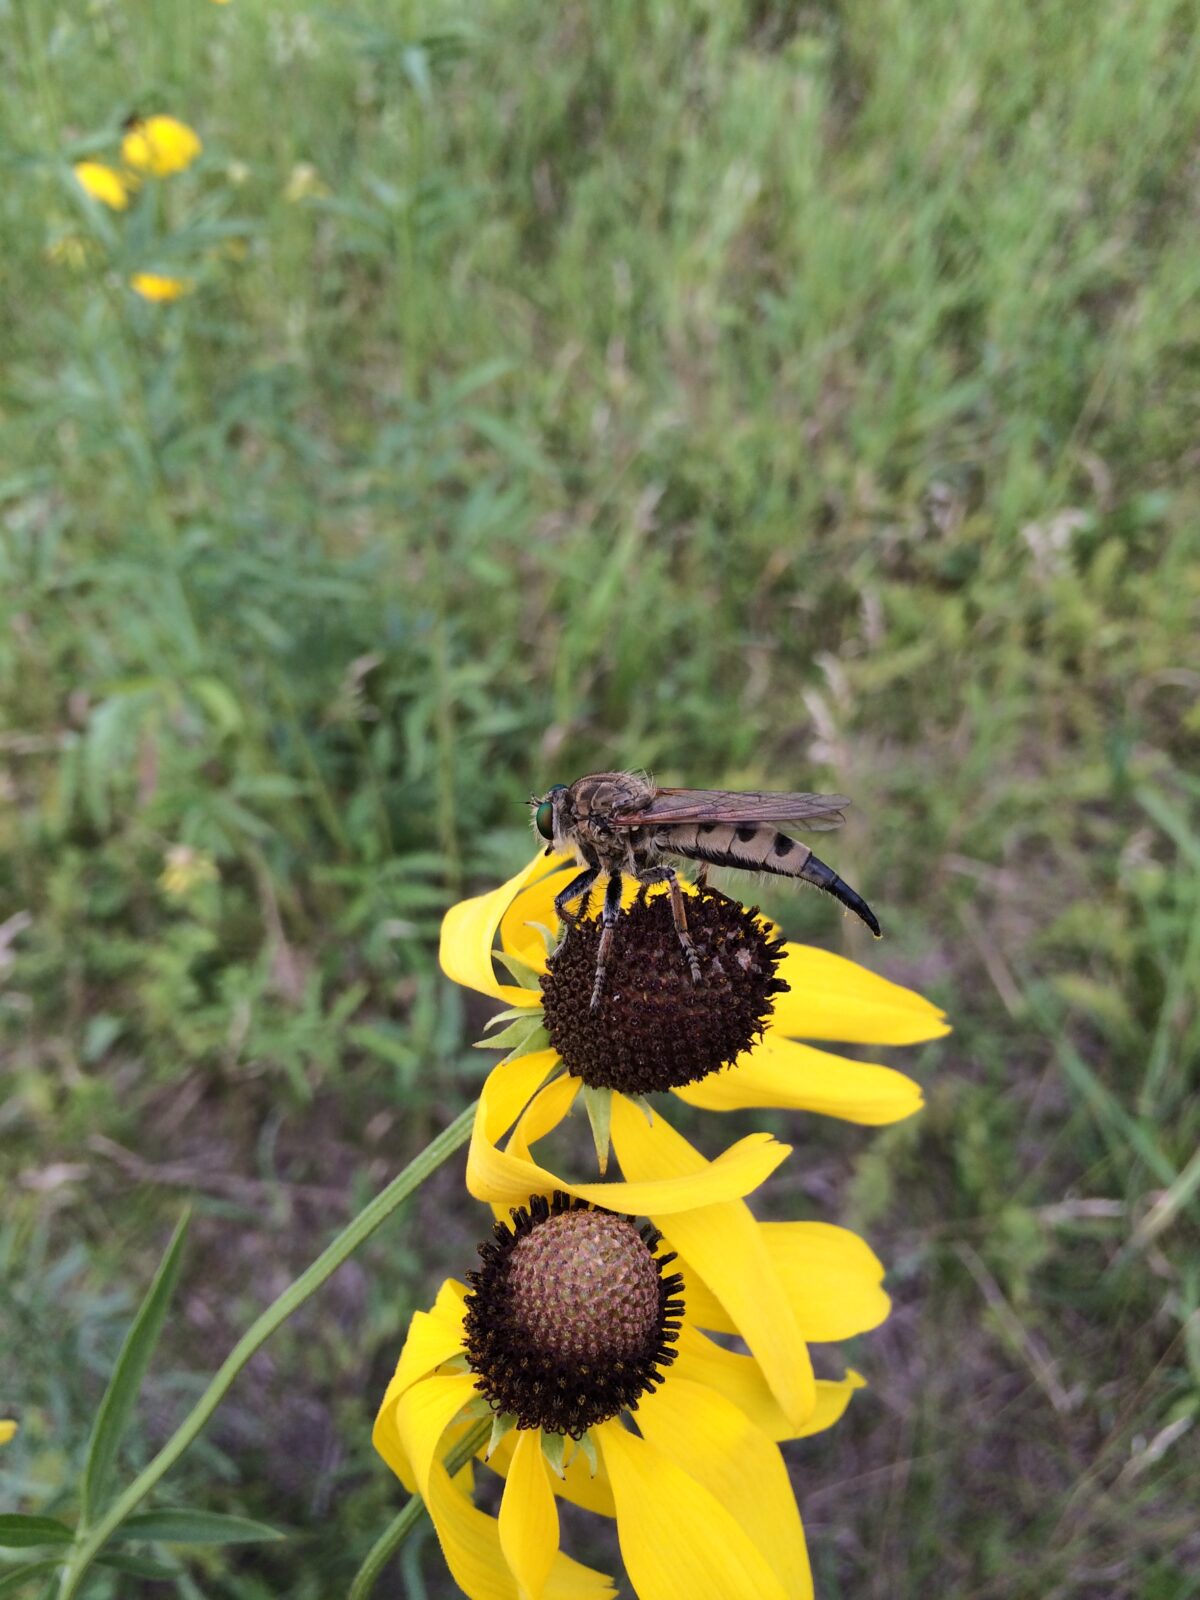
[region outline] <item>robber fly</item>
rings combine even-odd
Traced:
[[[566,929],[575,926],[585,911],[590,890],[601,872],[607,875],[591,1010],[599,1007],[608,956],[620,911],[624,873],[643,885],[668,884],[675,928],[694,983],[702,982],[701,966],[688,930],[685,902],[675,869],[661,859],[670,856],[701,862],[703,873],[710,866],[725,866],[803,880],[831,894],[880,936],[880,925],[867,903],[805,845],[776,830],[774,823],[795,823],[816,831],[839,827],[848,797],[805,793],[738,792],[658,787],[642,775],[607,771],[586,776],[569,785],[553,784],[544,796],[530,798],[535,832],[557,852],[574,854],[582,869],[555,898],[555,908]],[[576,914],[567,909],[575,901],[582,902]]]

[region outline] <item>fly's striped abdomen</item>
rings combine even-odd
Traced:
[[[764,871],[787,877],[798,877],[812,853],[808,847],[789,838],[768,824],[687,823],[659,830],[655,841],[667,851],[710,862],[749,870]]]
[[[653,841],[659,850],[715,865],[800,879],[828,892],[863,920],[878,938],[880,932],[879,923],[865,900],[805,845],[788,837],[768,824],[687,823],[659,829]]]

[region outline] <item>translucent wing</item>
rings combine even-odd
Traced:
[[[713,790],[660,788],[647,806],[614,812],[612,822],[622,827],[693,822],[732,823],[795,823],[819,831],[837,828],[843,821],[842,811],[852,803],[847,796],[791,792],[744,792]]]

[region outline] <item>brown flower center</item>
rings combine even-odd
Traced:
[[[551,1202],[534,1196],[527,1207],[512,1211],[513,1227],[497,1223],[493,1240],[479,1246],[483,1267],[470,1274],[465,1323],[468,1363],[478,1375],[477,1386],[497,1412],[515,1415],[520,1426],[579,1436],[590,1426],[631,1408],[663,1379],[659,1368],[672,1362],[682,1306],[679,1275],[664,1277],[662,1269],[675,1257],[654,1255],[661,1236],[654,1229],[556,1193]]]
[[[685,898],[688,928],[700,964],[701,983],[694,982],[674,924],[669,895],[642,896],[619,918],[610,947],[598,1008],[591,1009],[600,934],[599,922],[592,917],[574,926],[548,961],[542,984],[545,1022],[550,1041],[570,1071],[590,1086],[639,1095],[693,1083],[732,1063],[760,1037],[773,1007],[774,995],[787,987],[776,975],[783,943],[763,928],[757,914],[708,886]]]

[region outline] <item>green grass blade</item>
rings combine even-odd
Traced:
[[[188,1508],[171,1508],[152,1511],[131,1516],[114,1535],[113,1539],[135,1539],[184,1544],[223,1544],[281,1540],[287,1537],[283,1532],[264,1523],[239,1516]]]
[[[159,1337],[167,1309],[179,1275],[183,1244],[191,1214],[186,1211],[179,1221],[158,1270],[126,1338],[107,1389],[99,1407],[88,1450],[81,1490],[81,1525],[85,1527],[102,1504],[118,1448]]]
[[[18,1514],[0,1514],[0,1548],[21,1548],[70,1543],[73,1537],[72,1530],[58,1519],[46,1516]]]

